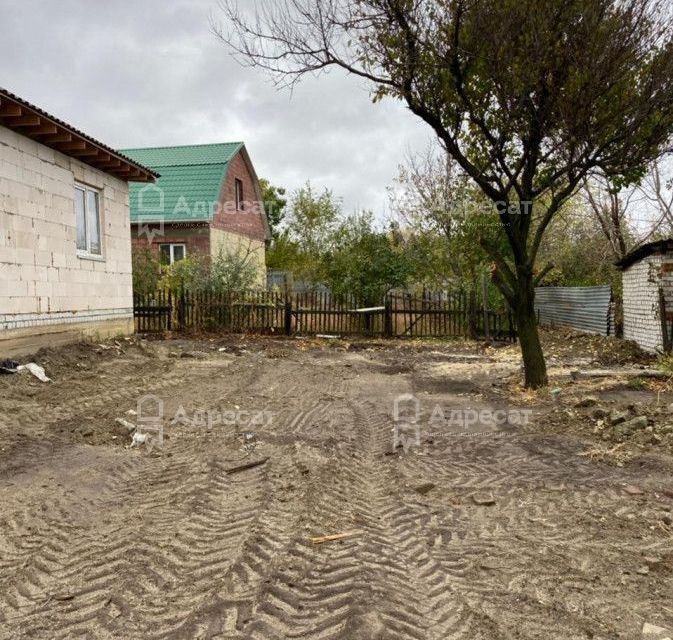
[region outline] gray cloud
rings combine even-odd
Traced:
[[[386,206],[386,187],[392,182],[405,149],[424,147],[430,138],[429,131],[398,103],[389,101],[374,105],[361,81],[336,72],[303,81],[292,93],[277,90],[262,72],[240,66],[210,30],[209,15],[218,12],[217,0],[158,0],[94,2],[90,0],[63,0],[59,2],[0,0],[3,18],[0,28],[0,84],[114,147],[201,143],[234,140],[245,140],[259,175],[292,190],[309,180],[317,186],[325,186],[344,199],[344,209],[369,208],[381,215]]]

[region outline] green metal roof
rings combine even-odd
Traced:
[[[198,145],[129,149],[119,151],[136,161],[156,171],[160,176],[154,185],[144,185],[140,183],[130,183],[130,210],[132,222],[160,220],[166,222],[211,220],[214,207],[219,200],[223,183],[231,160],[243,146],[243,142]]]

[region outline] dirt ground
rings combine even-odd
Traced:
[[[545,336],[551,376],[550,387],[532,393],[521,389],[518,347],[458,342],[389,342],[232,337],[158,341],[126,340],[43,351],[34,356],[54,382],[42,384],[28,372],[0,377],[0,639],[88,638],[442,640],[665,638],[673,625],[673,400],[671,380],[657,375],[650,359],[619,343],[555,333]],[[140,400],[149,395],[156,409],[162,401],[161,421],[149,421]],[[132,434],[117,418],[139,426],[147,441],[131,448]],[[313,540],[342,533],[340,540]]]

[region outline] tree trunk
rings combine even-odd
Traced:
[[[546,365],[539,336],[534,306],[534,291],[532,277],[524,277],[519,280],[519,286],[516,297],[517,303],[514,311],[516,320],[518,336],[520,342],[524,365],[525,379],[525,386],[529,388],[538,388],[548,383]]]

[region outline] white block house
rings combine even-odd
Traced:
[[[616,264],[622,271],[623,295],[623,338],[637,342],[644,350],[651,352],[662,352],[665,348],[664,324],[670,336],[673,317],[673,238],[643,245],[626,256]],[[663,322],[661,311],[663,302],[664,313]]]
[[[133,332],[131,246],[129,219],[128,181],[154,182],[157,174],[7,91],[0,89],[0,358],[31,352],[43,346],[75,340],[85,334],[102,336]]]

